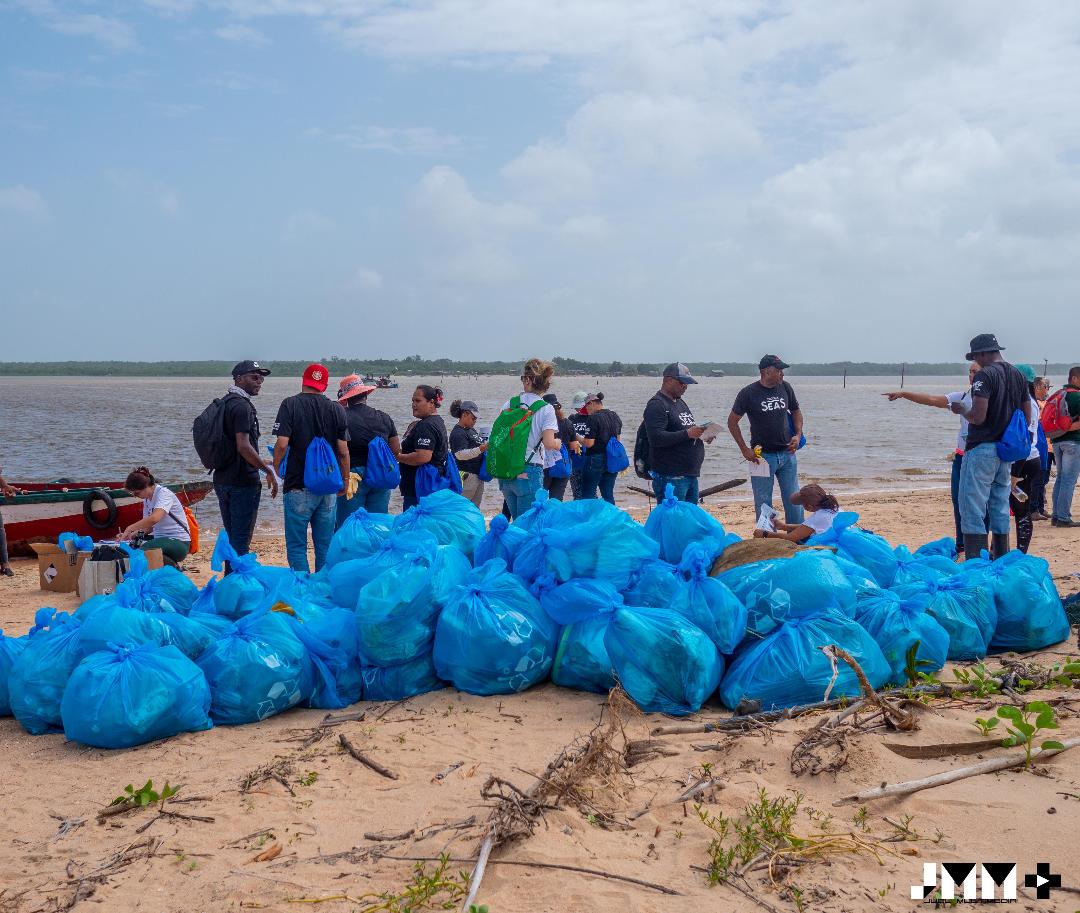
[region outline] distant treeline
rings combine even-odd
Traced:
[[[145,377],[149,376],[208,377],[228,376],[235,361],[180,361],[158,362],[110,361],[64,362],[0,362],[0,376],[54,376]],[[514,375],[520,370],[523,361],[459,361],[447,358],[427,359],[412,355],[397,359],[376,359],[329,357],[321,359],[335,377],[356,371],[377,376]],[[829,363],[792,363],[791,375],[817,376],[899,376],[902,370],[908,376],[956,375],[966,373],[966,363],[913,363],[833,362]],[[557,356],[552,359],[561,375],[659,376],[667,363],[588,362]],[[714,371],[737,376],[754,376],[758,370],[756,362],[687,362],[691,372],[705,377]],[[309,362],[300,360],[271,360],[262,362],[277,375],[300,376]],[[1062,375],[1071,365],[1051,362],[1045,369],[1042,364],[1034,364],[1036,372]]]

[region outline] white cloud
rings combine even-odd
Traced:
[[[333,132],[317,128],[308,129],[307,135],[317,138],[323,138],[343,144],[350,148],[365,151],[380,151],[403,155],[440,156],[457,151],[464,146],[460,137],[440,132],[430,127],[391,127],[376,125],[366,125]]]
[[[58,33],[80,37],[89,37],[110,50],[119,51],[134,49],[138,44],[135,31],[131,25],[123,20],[95,13],[71,11],[49,0],[17,0],[18,5],[40,19],[46,27]]]
[[[282,227],[282,239],[288,242],[294,242],[306,239],[322,233],[334,226],[333,220],[318,211],[312,210],[302,210],[291,213],[286,219]]]
[[[178,192],[170,188],[161,187],[157,191],[157,203],[163,213],[168,216],[175,217],[179,215],[181,210],[181,199]]]
[[[208,86],[222,88],[236,92],[260,91],[274,93],[279,92],[279,81],[274,77],[263,76],[234,70],[226,70],[204,78],[201,83]]]
[[[233,23],[214,30],[215,36],[229,42],[256,47],[262,47],[271,43],[269,38],[262,32],[257,29],[247,25],[238,23]]]
[[[349,290],[356,292],[367,292],[379,290],[383,287],[384,281],[382,275],[377,271],[368,267],[358,267],[354,272],[348,283]]]
[[[567,218],[561,226],[561,232],[566,236],[575,240],[599,241],[608,237],[611,231],[611,227],[608,221],[603,217],[595,215],[580,215]]]
[[[0,212],[6,212],[28,217],[37,220],[46,220],[49,215],[49,209],[44,199],[39,192],[32,188],[22,184],[0,187]]]

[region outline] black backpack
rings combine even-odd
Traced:
[[[640,478],[651,481],[652,477],[650,474],[651,464],[650,449],[646,425],[644,420],[638,428],[634,447],[633,462],[636,475]]]
[[[224,427],[225,403],[228,398],[236,394],[229,393],[224,397],[213,400],[195,420],[192,429],[194,446],[204,466],[210,471],[225,468],[235,457],[235,447],[234,442],[227,440]]]

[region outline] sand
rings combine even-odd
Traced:
[[[52,911],[73,908],[115,911],[318,910],[322,913],[368,909],[380,892],[400,893],[412,878],[414,863],[376,856],[474,856],[478,830],[438,828],[489,814],[480,791],[491,774],[526,790],[557,752],[597,722],[605,699],[548,685],[502,699],[474,697],[449,688],[397,704],[357,704],[365,718],[319,729],[325,711],[295,710],[255,725],[188,734],[128,751],[105,752],[66,742],[61,735],[30,737],[11,718],[0,720],[0,792],[7,809],[0,827],[0,911]],[[922,745],[980,739],[972,720],[992,713],[998,698],[943,702],[918,712],[918,732],[853,734],[847,764],[837,772],[797,777],[790,770],[791,749],[821,715],[786,721],[746,734],[667,735],[655,740],[669,753],[588,785],[593,809],[565,802],[547,811],[531,836],[500,847],[494,859],[566,864],[642,879],[679,891],[679,896],[592,875],[540,868],[492,864],[478,897],[494,913],[540,911],[796,910],[798,901],[810,910],[913,910],[909,886],[921,883],[923,863],[959,860],[1016,861],[1022,876],[1043,861],[1075,887],[1080,869],[1080,749],[1046,761],[1030,772],[1016,770],[973,778],[901,799],[867,803],[864,819],[856,806],[832,807],[841,795],[974,762],[975,756],[913,761],[889,751],[886,741]],[[742,883],[754,899],[705,879],[711,833],[679,795],[705,774],[723,782],[697,799],[711,815],[738,816],[763,788],[770,797],[804,797],[791,829],[802,837],[820,831],[872,841],[878,855],[833,851],[771,883],[766,871],[751,872]],[[948,533],[952,522],[946,495],[924,492],[851,498],[843,507],[860,511],[864,525],[912,547]],[[74,609],[75,597],[40,594],[34,565],[21,560],[15,580],[0,583],[0,624],[10,632],[24,630],[41,604]],[[166,817],[144,808],[98,823],[96,813],[129,785],[148,781],[183,785],[175,812],[214,821]],[[1048,558],[1062,594],[1076,591],[1080,534],[1038,523],[1032,551]],[[1046,691],[1029,697],[1056,698],[1062,738],[1080,735],[1080,692]],[[727,713],[714,704],[679,722],[657,715],[630,717],[626,735],[645,740],[651,727],[714,719]],[[1020,909],[1069,912],[1080,907],[1080,897],[1059,890],[1043,901],[1021,886]],[[342,732],[359,749],[398,775],[396,781],[382,777],[338,748]],[[752,512],[742,503],[715,509],[727,527],[748,536]],[[1073,639],[1028,659],[1047,665],[1080,655]],[[256,543],[263,560],[283,564],[283,541],[271,538]],[[244,780],[267,764],[282,774],[244,789]],[[201,584],[210,573],[205,560],[194,558],[192,578]],[[472,867],[465,861],[451,865],[447,877]],[[253,861],[266,850],[280,853],[269,861]],[[452,899],[446,889],[432,903]]]

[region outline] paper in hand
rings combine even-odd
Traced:
[[[756,525],[756,528],[761,529],[767,532],[776,532],[775,519],[778,515],[777,511],[768,504],[763,504],[760,509]]]

